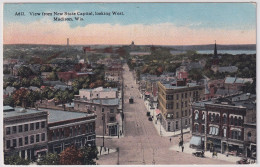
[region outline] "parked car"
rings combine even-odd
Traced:
[[[204,152],[204,151],[199,152],[201,151],[197,152],[195,152],[191,154],[197,157],[205,157]]]
[[[149,116],[150,116],[150,112],[147,112],[146,115]]]
[[[147,119],[150,121],[152,121],[153,120],[151,116]]]

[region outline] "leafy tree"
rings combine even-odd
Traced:
[[[21,81],[21,86],[24,87],[29,87],[30,85],[30,80],[26,78],[23,78]]]
[[[60,154],[60,164],[63,165],[82,165],[82,162],[83,156],[80,150],[79,150],[73,146],[67,148],[62,152]]]
[[[202,73],[202,71],[197,69],[193,69],[189,71],[189,78],[192,78],[190,79],[198,81],[201,80],[203,78]]]
[[[4,69],[3,72],[3,74],[10,74],[12,72],[8,69]]]
[[[50,73],[47,77],[48,80],[54,81],[58,80],[58,75],[57,77],[56,71],[55,73],[54,71]]]
[[[30,160],[26,160],[22,158],[17,155],[12,155],[10,156],[5,156],[4,160],[4,164],[7,165],[28,165],[30,164]]]
[[[43,156],[43,158],[36,164],[41,165],[59,165],[59,160],[60,162],[59,155],[56,153],[48,153],[47,155]]]
[[[51,72],[53,70],[51,66],[47,65],[42,65],[40,69],[41,72]]]
[[[29,91],[27,89],[23,88],[16,90],[13,95],[14,102],[15,106],[20,105],[21,105],[23,100],[26,100],[27,102],[27,97],[29,93]]]
[[[86,165],[96,165],[95,159],[98,159],[97,154],[98,156],[98,151],[96,146],[88,147],[86,146],[81,149],[81,150],[83,157],[83,164]]]
[[[14,107],[14,100],[12,96],[11,96],[4,98],[3,102],[4,106],[9,106]]]
[[[40,99],[40,92],[34,91],[30,91],[27,95],[27,105],[33,107],[34,106],[34,102],[35,102]]]
[[[30,82],[31,85],[34,86],[40,87],[43,83],[42,79],[39,77],[34,77]]]
[[[25,66],[21,66],[18,70],[18,76],[24,77],[28,77],[35,74],[33,72],[29,67]]]
[[[20,83],[16,81],[14,82],[13,82],[12,86],[16,88],[16,89],[20,88]]]

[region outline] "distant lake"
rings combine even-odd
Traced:
[[[241,54],[256,54],[256,50],[217,50],[217,53],[220,54],[230,54],[234,55]],[[212,50],[198,50],[197,53],[202,54],[212,54],[215,52]]]

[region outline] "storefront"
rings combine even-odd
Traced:
[[[220,153],[221,151],[221,140],[220,139],[212,138],[208,137],[207,140],[207,149],[211,151],[211,152],[215,151]]]

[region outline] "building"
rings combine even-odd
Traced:
[[[190,124],[190,110],[191,108],[190,103],[196,101],[203,99],[204,92],[204,86],[191,83],[186,84],[186,82],[184,81],[177,81],[177,82],[170,84],[165,84],[161,82],[158,82],[158,108],[161,112],[162,116],[162,124],[166,131],[177,131],[181,129],[182,127],[184,128],[188,128]]]
[[[256,109],[255,100],[256,95],[244,94],[239,95],[235,95],[223,98],[216,99],[211,101],[204,101],[196,102],[192,104],[192,137],[190,143],[191,147],[195,147],[208,150],[229,154],[241,156],[245,154],[245,142],[246,136],[249,136],[247,144],[251,152],[257,146],[253,144],[256,140],[252,135],[256,136],[253,125],[252,125],[245,120],[249,117],[254,118],[256,117],[255,107]]]
[[[58,154],[68,147],[72,145],[74,145],[79,148],[84,146],[87,145],[95,145],[96,134],[95,133],[95,122],[96,118],[95,114],[90,114],[79,112],[74,112],[57,110],[47,109],[40,109],[40,111],[43,111],[48,112],[48,136],[47,134],[48,142],[48,151],[52,153],[58,153]]]
[[[47,150],[47,119],[48,113],[45,111],[40,111],[28,109],[18,108],[13,108],[9,106],[3,106],[4,111],[3,118],[4,118],[3,123],[4,133],[3,138],[4,138],[3,142],[4,154],[6,156],[17,154],[21,157],[25,159],[35,160],[38,156],[46,154]]]
[[[83,112],[95,113],[97,115],[96,126],[96,131],[98,135],[103,135],[115,136],[119,135],[119,123],[121,116],[122,106],[122,102],[119,98],[118,93],[118,89],[116,88],[106,88],[98,87],[100,88],[92,89],[83,89],[79,90],[79,95],[75,95],[74,102],[74,110],[78,111]]]

